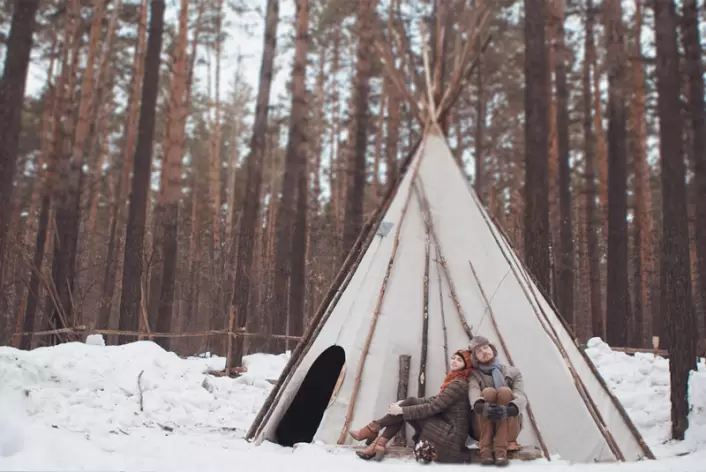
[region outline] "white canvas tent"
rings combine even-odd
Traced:
[[[484,335],[498,347],[500,360],[512,363],[522,371],[529,403],[519,443],[539,447],[547,458],[558,454],[562,459],[579,462],[622,460],[631,461],[654,457],[625,412],[586,355],[576,344],[558,314],[540,291],[497,226],[491,220],[461,171],[437,125],[431,120],[414,154],[405,164],[403,177],[391,190],[359,238],[319,310],[246,436],[258,443],[265,440],[285,445],[318,440],[328,444],[353,444],[347,432],[385,414],[388,405],[406,392],[399,392],[403,360],[409,360],[407,396],[433,395],[443,381],[449,356],[458,348],[467,348],[471,335]]]

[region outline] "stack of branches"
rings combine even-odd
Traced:
[[[429,29],[424,22],[420,20],[420,30],[422,34],[422,58],[424,78],[417,67],[419,57],[412,51],[408,33],[402,21],[394,22],[392,10],[388,16],[387,38],[381,30],[375,40],[375,46],[381,57],[382,64],[389,78],[398,91],[409,105],[412,113],[423,128],[429,123],[438,123],[444,120],[458,99],[478,61],[490,41],[489,27],[490,21],[490,9],[480,0],[471,7],[464,8],[459,20],[454,49],[454,66],[443,94],[438,93],[442,85],[442,70],[446,27],[441,21],[437,21],[435,44],[431,45]],[[437,59],[432,72],[429,58],[432,45]],[[393,44],[400,60],[400,66],[396,66]],[[395,16],[401,17],[399,6]],[[440,97],[438,103],[433,97]],[[410,82],[415,86],[409,87]]]

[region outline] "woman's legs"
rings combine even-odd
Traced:
[[[387,429],[383,433],[389,440],[404,426],[404,421],[401,415],[390,415],[388,414],[373,421],[359,430],[352,430],[348,433],[355,439],[360,441],[366,438],[368,445],[375,439],[382,428]],[[402,401],[399,405],[403,406],[410,406],[422,403],[419,399],[411,397]]]
[[[390,415],[388,414],[375,421],[373,421],[383,427],[394,426],[392,425],[402,424],[404,421],[401,415]],[[410,397],[400,402],[400,406],[411,406],[416,405],[422,403],[418,398]]]
[[[382,434],[365,448],[358,452],[358,456],[364,459],[368,460],[375,457],[379,460],[384,454],[387,443],[404,427],[405,422],[402,415],[390,415],[388,414],[374,421],[365,428],[372,426],[372,430],[377,427],[378,431],[383,428]],[[421,403],[420,399],[414,398],[408,398],[400,403],[401,406],[409,406]],[[409,422],[418,433],[418,424],[415,422]]]

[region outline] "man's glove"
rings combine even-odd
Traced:
[[[508,409],[506,406],[494,404],[489,405],[489,410],[487,414],[487,418],[491,420],[495,420],[496,421],[506,419],[508,416]]]
[[[474,412],[479,415],[486,416],[487,416],[487,406],[488,406],[484,400],[479,400],[474,404],[473,408]]]
[[[510,417],[515,417],[519,415],[519,410],[517,406],[513,403],[510,403],[507,407],[507,416]]]

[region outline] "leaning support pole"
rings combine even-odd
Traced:
[[[429,235],[427,231],[425,250],[425,264],[423,282],[423,301],[422,324],[422,342],[420,358],[420,363],[418,381],[418,390],[417,397],[421,398],[425,396],[426,376],[426,370],[428,347],[429,315],[429,277],[430,255],[430,246]]]
[[[445,366],[446,371],[448,372],[450,368],[449,361],[448,338],[447,326],[446,322],[444,306],[443,289],[442,281],[441,276],[441,272],[437,269],[437,282],[439,290],[440,315],[441,315],[443,335],[443,342]]]
[[[414,187],[415,193],[419,200],[425,223],[429,229],[429,233],[432,238],[438,258],[438,264],[443,270],[444,275],[461,324],[470,341],[473,337],[472,329],[467,323],[465,314],[459,299],[452,279],[450,274],[438,239],[435,232],[428,201],[421,186],[421,182],[416,182]]]

